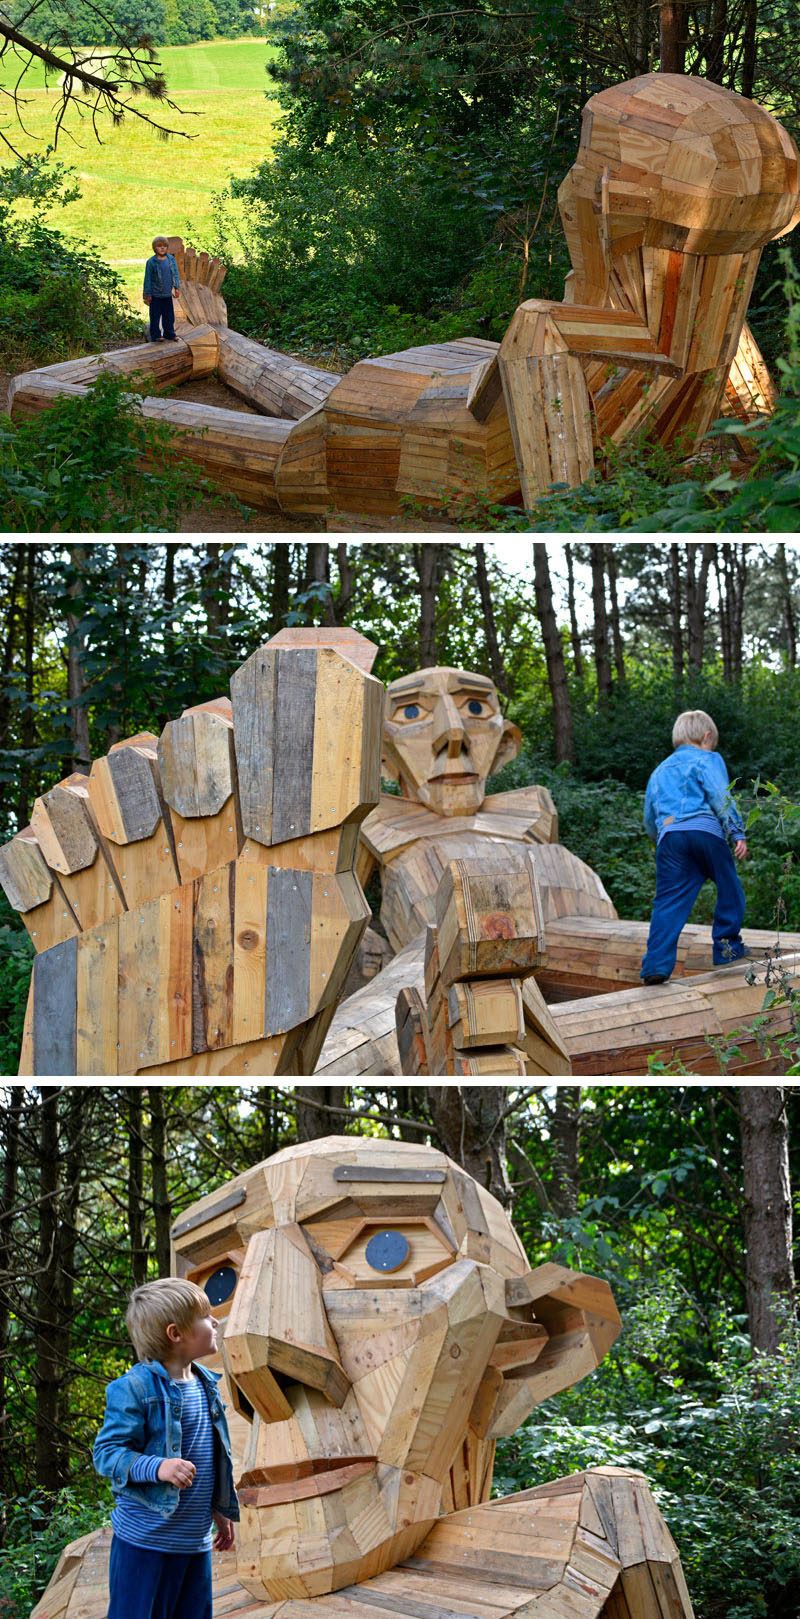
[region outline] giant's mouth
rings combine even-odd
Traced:
[[[264,1468],[256,1468],[242,1474],[237,1484],[238,1499],[244,1506],[272,1506],[291,1500],[303,1499],[326,1494],[338,1489],[375,1469],[378,1459],[373,1455],[315,1459],[311,1461],[282,1464]]]
[[[428,781],[429,785],[438,782],[445,782],[452,784],[472,783],[480,779],[476,772],[453,771],[444,770],[429,776]]]

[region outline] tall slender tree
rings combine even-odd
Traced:
[[[555,615],[546,544],[542,542],[533,542],[536,607],[542,634],[553,709],[553,717],[555,752],[557,762],[574,762],[575,753],[572,711],[561,639]]]

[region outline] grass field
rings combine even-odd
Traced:
[[[271,151],[280,107],[267,97],[266,62],[272,50],[263,39],[214,40],[183,47],[165,47],[159,52],[171,97],[182,110],[162,120],[193,138],[176,135],[166,143],[137,119],[129,116],[120,128],[102,127],[103,145],[97,144],[90,126],[73,119],[68,138],[60,137],[57,156],[76,170],[83,196],[51,220],[68,236],[86,238],[106,261],[117,267],[132,301],[140,312],[143,265],[154,233],[180,234],[199,248],[207,246],[212,220],[211,199],[232,174],[245,174]],[[44,151],[53,133],[48,113],[58,93],[44,87],[43,70],[33,69],[26,80],[25,132],[14,130],[14,141],[21,151]],[[163,117],[163,112],[152,103],[148,107]]]

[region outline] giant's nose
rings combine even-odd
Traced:
[[[469,745],[467,732],[462,715],[452,697],[444,692],[439,698],[434,709],[433,722],[433,748],[435,757],[457,758],[463,749],[469,753]]]
[[[337,1347],[329,1326],[322,1295],[320,1273],[299,1225],[291,1225],[257,1232],[250,1238],[221,1348],[231,1387],[239,1390],[265,1423],[285,1421],[295,1415],[283,1387],[288,1383],[300,1383],[322,1392],[333,1405],[342,1406],[351,1384],[340,1363]]]

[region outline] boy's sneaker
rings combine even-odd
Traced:
[[[745,946],[739,954],[719,963],[712,963],[712,970],[718,970],[736,965],[744,961],[753,957],[754,953],[750,947]]]
[[[663,984],[669,981],[669,975],[659,974],[651,974],[642,978],[642,983],[647,986]]]

